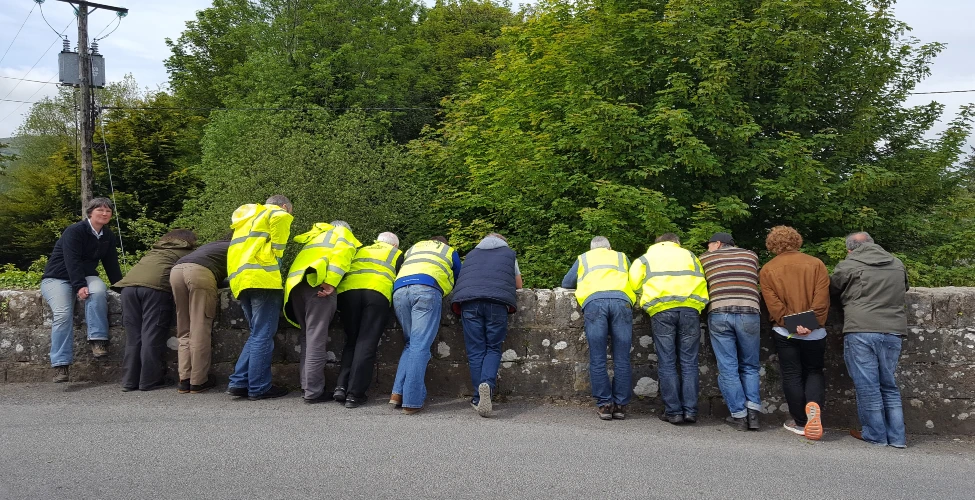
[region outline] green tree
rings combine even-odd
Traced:
[[[606,234],[620,251],[639,255],[660,231],[678,230],[695,251],[711,230],[733,230],[739,243],[759,249],[769,226],[789,223],[803,233],[812,251],[846,232],[866,228],[893,251],[907,251],[937,204],[954,194],[964,169],[955,169],[971,126],[971,109],[964,108],[948,130],[932,141],[923,137],[944,111],[937,103],[907,109],[902,104],[941,47],[906,37],[908,27],[895,19],[889,2],[849,0],[786,2],[767,0],[665,0],[543,1],[524,25],[507,29],[490,64],[467,65],[457,93],[448,100],[444,125],[416,146],[439,190],[435,209],[450,221],[463,246],[469,246],[486,229],[507,233],[523,256],[527,285],[552,286],[593,234]]]

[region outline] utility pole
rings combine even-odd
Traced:
[[[88,44],[88,14],[99,8],[127,14],[128,9],[100,4],[79,0],[57,0],[69,4],[75,7],[77,15],[78,35],[78,46],[80,81],[81,147],[81,193],[82,215],[89,201],[93,198],[93,184],[92,149],[95,116],[91,86],[92,67]]]

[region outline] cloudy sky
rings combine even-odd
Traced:
[[[0,11],[0,121],[0,137],[12,136],[31,105],[19,101],[32,102],[57,92],[55,85],[20,80],[57,81],[57,54],[60,50],[59,36],[42,19],[39,6],[32,0],[2,0]],[[210,5],[210,0],[98,0],[100,2],[132,9],[113,33],[100,43],[100,51],[105,57],[108,80],[118,80],[126,73],[132,73],[140,86],[152,88],[165,86],[167,78],[163,62],[169,53],[163,39],[178,37],[186,21],[193,19],[196,11]],[[975,89],[975,66],[971,63],[975,45],[975,31],[969,27],[975,15],[975,0],[899,0],[896,8],[897,16],[913,27],[913,35],[924,41],[946,42],[947,47],[934,63],[931,77],[920,85],[919,92]],[[78,37],[73,12],[68,4],[51,0],[43,2],[43,11],[51,26],[66,33],[74,46]],[[975,102],[975,92],[951,94],[918,95],[911,98],[909,105],[937,100],[948,106],[949,114],[965,103]],[[105,26],[110,31],[116,18],[113,12],[99,10],[90,15],[89,28],[91,35],[97,35]]]

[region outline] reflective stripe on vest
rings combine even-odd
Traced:
[[[405,253],[405,262],[396,278],[419,274],[429,275],[435,279],[445,295],[449,294],[453,290],[454,282],[452,255],[454,250],[450,246],[434,240],[420,241]]]
[[[645,255],[638,260],[645,265],[645,276],[641,285],[641,295],[639,305],[651,316],[659,312],[678,307],[689,307],[701,312],[709,300],[706,281],[697,257],[691,252],[670,241],[652,245]],[[650,266],[652,261],[654,269]]]
[[[357,252],[349,270],[338,287],[338,293],[356,289],[366,289],[376,291],[386,296],[387,300],[391,300],[392,290],[396,275],[395,264],[402,254],[400,250],[387,243],[377,241],[372,245],[360,248]]]
[[[577,286],[575,295],[580,306],[585,305],[586,300],[594,293],[610,291],[617,291],[625,294],[632,304],[635,299],[635,294],[629,285],[627,259],[623,253],[604,248],[597,248],[580,255],[578,259]]]
[[[262,206],[251,219],[249,223],[235,229],[233,237],[228,248],[228,278],[235,298],[243,290],[248,288],[281,289],[281,277],[279,256],[285,245],[271,243],[271,231],[272,217],[279,213],[287,214],[287,212],[270,206]],[[291,219],[290,215],[286,218],[276,217],[274,224],[286,224],[290,229]]]

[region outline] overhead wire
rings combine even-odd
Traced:
[[[45,22],[60,38],[64,39],[65,37],[64,33],[59,32],[51,26],[49,22],[47,21],[43,11],[43,7],[42,6],[43,0],[35,0],[36,5],[40,6],[40,10],[42,18]],[[64,29],[66,31],[67,29],[67,25]]]
[[[51,44],[45,52],[31,67],[28,72],[23,75],[24,78],[27,77],[40,62],[42,60],[46,57],[49,52],[61,39],[59,39]],[[8,98],[13,91],[19,86],[20,81],[11,88],[11,90],[2,98],[4,99]],[[65,27],[65,31],[72,24],[76,21],[73,18]]]
[[[8,76],[0,75],[0,78],[7,79],[18,80],[35,83],[53,83],[49,81],[46,82],[40,80],[36,80],[23,78],[12,77]],[[60,85],[56,83],[52,84],[58,85]]]
[[[11,41],[3,55],[4,56],[0,56],[0,63],[2,63],[6,56],[9,52],[12,46],[17,39],[20,33],[32,14],[34,10],[39,4],[35,3],[31,10],[18,30],[14,37]]]

